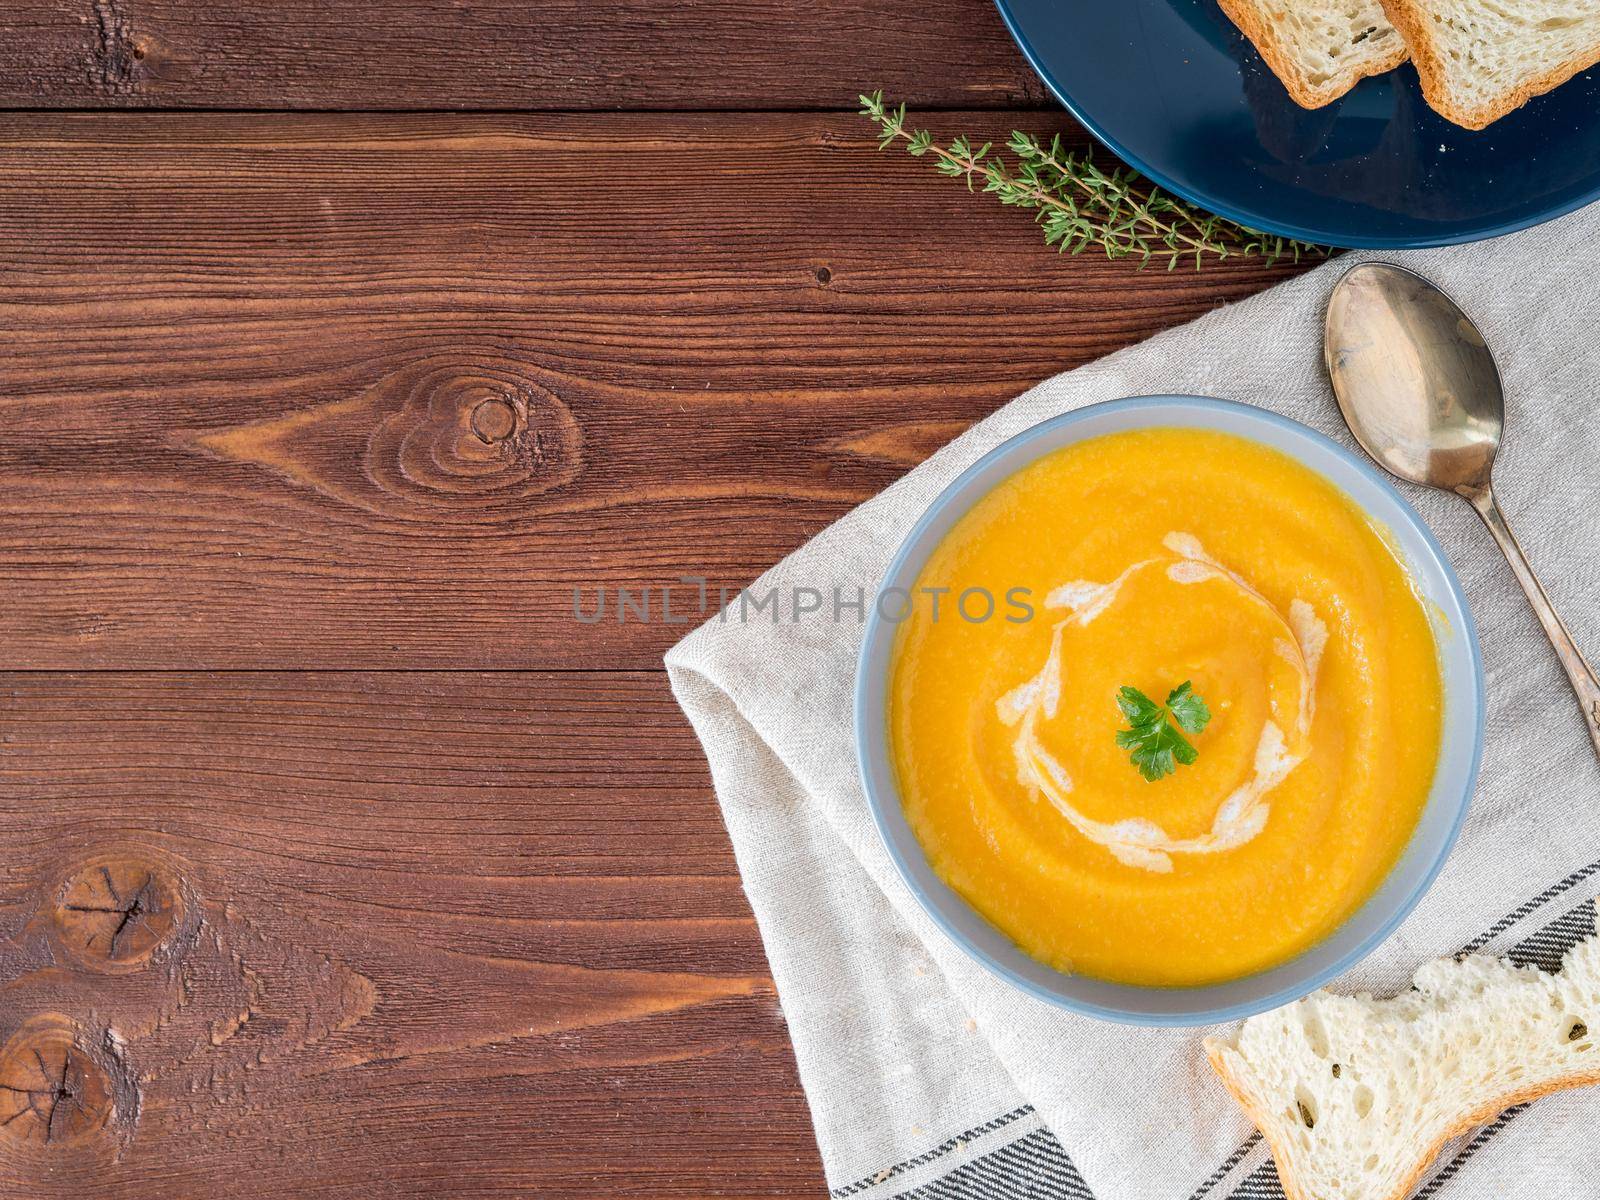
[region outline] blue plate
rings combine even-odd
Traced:
[[[1587,72],[1477,133],[1454,126],[1428,108],[1411,65],[1363,81],[1340,99],[1318,110],[1301,110],[1213,0],[996,0],[1013,35],[1039,74],[1077,119],[1114,153],[1162,186],[1214,212],[1255,228],[1328,245],[1367,248],[1421,247],[1474,240],[1528,227],[1600,199],[1600,72]]]

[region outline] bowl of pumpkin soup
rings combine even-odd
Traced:
[[[1311,428],[1247,405],[1195,397],[1143,397],[1097,405],[1035,425],[984,456],[940,494],[895,555],[869,616],[856,679],[856,738],[863,783],[885,846],[919,903],[962,949],[996,974],[1054,1004],[1098,1017],[1145,1024],[1198,1024],[1241,1017],[1299,998],[1353,965],[1396,928],[1439,872],[1462,822],[1476,777],[1484,717],[1482,670],[1474,626],[1455,574],[1424,522],[1377,471]]]

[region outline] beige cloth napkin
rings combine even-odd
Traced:
[[[1329,287],[1356,258],[1346,258],[1102,361],[1049,380],[1016,399],[773,568],[749,592],[779,594],[779,611],[732,607],[687,637],[666,656],[674,690],[700,736],[781,996],[831,1186],[838,1197],[1094,1196],[1098,1200],[1198,1200],[1279,1196],[1266,1152],[1199,1056],[1200,1031],[1128,1029],[1057,1011],[990,977],[943,937],[901,884],[871,822],[857,776],[851,731],[852,675],[862,630],[853,610],[834,613],[831,598],[874,588],[898,543],[925,506],[962,469],[1001,440],[1049,416],[1100,400],[1138,394],[1189,393],[1239,399],[1288,415],[1349,444],[1320,365],[1321,314]],[[1594,885],[1600,882],[1600,772],[1565,682],[1506,567],[1467,505],[1451,497],[1407,489],[1457,566],[1482,633],[1490,707],[1483,771],[1467,825],[1444,873],[1403,928],[1337,987],[1400,990],[1420,962],[1470,944],[1554,965],[1563,946],[1592,930]],[[1497,354],[1509,395],[1508,439],[1496,474],[1504,506],[1580,642],[1600,654],[1600,524],[1594,475],[1600,466],[1595,380],[1600,377],[1600,205],[1543,227],[1472,246],[1388,255],[1439,282],[1477,319]],[[1449,1197],[1595,1196],[1600,1170],[1600,1090],[1551,1098],[1451,1150],[1427,1187]],[[818,612],[796,612],[796,588],[830,598]]]

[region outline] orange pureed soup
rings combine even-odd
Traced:
[[[1406,844],[1428,796],[1440,746],[1443,691],[1437,648],[1423,603],[1386,536],[1330,482],[1282,453],[1231,435],[1188,429],[1152,429],[1103,436],[1055,451],[1000,483],[951,528],[918,577],[912,611],[896,631],[889,690],[889,743],[905,814],[937,874],[1028,953],[1058,969],[1136,985],[1187,986],[1230,980],[1280,964],[1328,935],[1376,889]],[[1119,689],[1133,686],[1159,705],[1186,680],[1211,713],[1201,732],[1185,734],[1195,761],[1148,782],[1116,735],[1133,725],[1117,704]],[[946,588],[936,616],[928,589]],[[983,616],[983,592],[998,602],[987,621]],[[975,587],[964,615],[955,600]]]

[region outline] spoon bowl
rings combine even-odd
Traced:
[[[1391,473],[1409,482],[1465,493],[1487,487],[1504,426],[1504,401],[1500,375],[1489,348],[1473,323],[1445,293],[1410,270],[1374,261],[1353,267],[1338,283],[1329,301],[1324,344],[1325,361],[1342,414],[1361,447]]]

